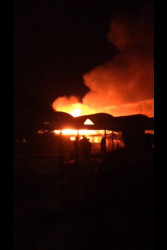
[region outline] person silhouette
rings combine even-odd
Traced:
[[[81,153],[84,159],[88,159],[89,160],[90,159],[91,147],[92,145],[90,141],[84,136],[83,137],[80,141],[80,145]]]
[[[79,138],[80,137],[76,136],[74,141],[73,144],[73,149],[75,161],[78,162],[79,158]]]
[[[106,139],[104,136],[101,140],[101,144],[100,142],[102,157],[106,152]]]
[[[64,140],[62,135],[60,135],[58,141],[58,146],[59,144],[58,149],[58,153],[60,158],[60,162],[62,166],[64,164],[65,156],[65,149]]]

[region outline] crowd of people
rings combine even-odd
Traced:
[[[80,141],[78,137],[77,136],[73,144],[73,148],[74,154],[75,159],[77,160],[79,159],[79,155],[82,159],[87,160],[89,160],[90,159],[92,144],[89,139],[84,136],[83,137]]]

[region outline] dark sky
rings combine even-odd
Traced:
[[[14,106],[16,109],[20,108],[27,110],[34,109],[38,109],[43,106],[51,106],[52,102],[59,96],[66,95],[76,95],[80,97],[84,96],[88,89],[83,82],[83,74],[112,58],[116,51],[114,47],[107,39],[107,35],[112,18],[116,13],[121,11],[126,12],[136,12],[140,6],[147,2],[154,2],[147,0],[142,0],[138,1],[132,0],[117,0],[113,1],[99,0],[58,0],[13,0],[13,68]]]

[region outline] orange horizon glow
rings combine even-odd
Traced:
[[[114,116],[123,116],[130,115],[141,114],[145,115],[149,117],[154,117],[154,100],[153,98],[151,99],[139,101],[138,102],[128,103],[117,105],[108,106],[100,108],[98,106],[97,108],[93,107],[93,103],[91,108],[89,106],[82,103],[77,102],[77,100],[69,99],[67,103],[66,98],[67,97],[62,97],[60,98],[59,98],[54,101],[52,106],[54,110],[59,111],[65,112],[75,117],[83,115],[88,115],[96,113],[107,113]]]

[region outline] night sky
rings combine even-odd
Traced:
[[[110,59],[117,52],[115,46],[108,42],[107,35],[113,17],[117,12],[136,13],[140,6],[154,1],[143,0],[137,1],[131,0],[118,0],[114,1],[110,0],[62,0],[58,1],[54,0],[13,0],[13,70],[14,108],[15,114],[20,112],[29,114],[28,113],[43,111],[49,107],[51,109],[52,103],[57,97],[65,95],[69,96],[74,95],[81,98],[90,90],[83,84],[83,75],[95,67],[104,63]]]

